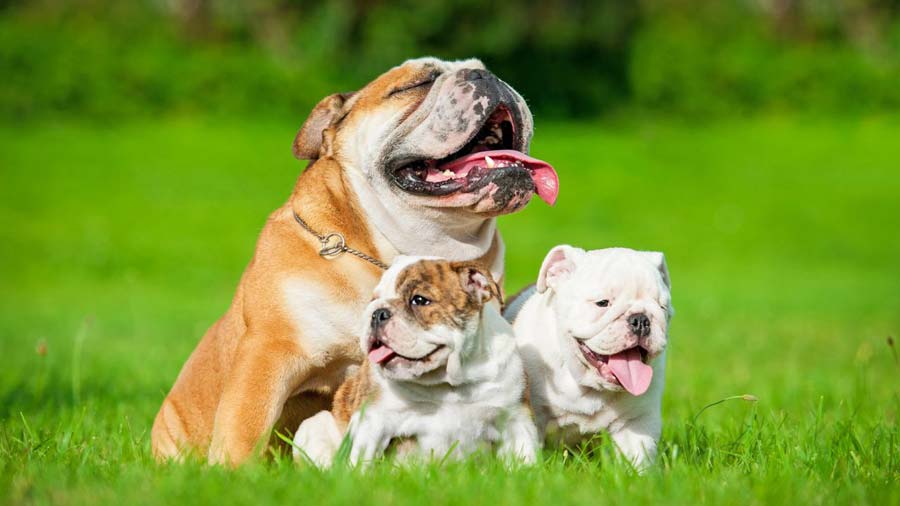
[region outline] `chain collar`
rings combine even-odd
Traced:
[[[359,258],[369,262],[383,270],[387,270],[388,266],[376,258],[366,254],[358,250],[348,247],[342,234],[335,232],[325,234],[321,234],[312,229],[295,211],[293,213],[294,218],[300,226],[318,239],[321,245],[319,252],[320,256],[330,260],[338,257],[344,253],[349,253]]]

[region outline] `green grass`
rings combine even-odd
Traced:
[[[500,220],[508,250],[508,291],[532,280],[545,251],[559,242],[594,248],[618,245],[665,251],[673,277],[674,307],[660,464],[646,476],[636,478],[603,441],[591,451],[549,453],[540,467],[509,472],[491,461],[398,470],[383,465],[365,474],[300,470],[284,459],[232,471],[195,464],[157,466],[149,455],[149,427],[161,400],[202,332],[225,310],[267,214],[286,199],[301,166],[288,151],[296,125],[163,120],[105,128],[69,123],[0,128],[0,497],[3,503],[130,503],[399,504],[487,504],[900,503],[900,365],[885,340],[900,329],[900,120],[894,117],[864,120],[765,118],[700,126],[642,121],[548,125],[539,120],[533,152],[557,165],[563,188],[556,209],[535,201],[523,213]],[[745,392],[759,397],[756,403],[732,399],[695,416],[706,404]]]

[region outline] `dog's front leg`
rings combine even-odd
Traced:
[[[295,461],[303,460],[301,452],[315,465],[321,468],[330,468],[344,436],[337,422],[330,411],[321,411],[315,415],[303,421],[297,430],[294,439],[293,457]]]
[[[232,465],[240,464],[258,449],[263,449],[271,429],[278,418],[288,397],[305,378],[308,373],[305,358],[295,342],[287,339],[266,340],[245,335],[239,346],[234,367],[226,380],[215,418],[212,439],[208,456],[209,462],[214,464],[225,463]]]
[[[502,457],[515,459],[526,464],[536,463],[538,450],[540,445],[537,430],[529,409],[523,406],[516,409],[511,415],[501,433],[501,443],[497,454]]]
[[[352,443],[349,457],[351,465],[368,465],[377,457],[382,455],[390,442],[391,436],[387,434],[382,420],[372,412],[359,411],[352,416],[349,426],[349,432]]]
[[[657,451],[657,444],[661,430],[661,421],[658,413],[631,420],[622,426],[610,431],[610,435],[622,455],[635,466],[637,471],[642,473],[654,462]]]

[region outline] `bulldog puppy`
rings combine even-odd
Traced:
[[[272,428],[294,430],[304,418],[330,406],[333,393],[349,372],[366,358],[357,345],[356,323],[382,273],[382,268],[400,254],[433,255],[458,261],[480,261],[500,280],[503,272],[503,248],[494,217],[522,209],[535,193],[552,204],[559,189],[553,167],[526,155],[532,134],[532,117],[523,99],[477,60],[449,61],[423,57],[393,68],[357,92],[327,96],[316,106],[293,141],[295,157],[313,160],[299,178],[288,201],[270,216],[260,235],[254,256],[243,274],[229,310],[207,332],[185,364],[152,425],[152,449],[158,459],[178,458],[187,453],[206,455],[210,462],[239,463],[266,446]]]
[[[435,258],[400,257],[382,278],[365,313],[365,329],[361,332],[360,347],[368,358],[357,374],[349,378],[337,391],[332,412],[324,411],[303,422],[295,435],[295,459],[304,451],[317,465],[328,468],[348,428],[351,440],[350,463],[367,463],[382,455],[392,442],[403,441],[406,455],[426,459],[465,456],[485,446],[495,448],[500,456],[530,463],[536,459],[539,438],[527,404],[524,367],[518,355],[510,324],[500,314],[500,290],[488,271],[470,262],[451,262]]]
[[[663,253],[617,248],[588,251],[565,245],[553,248],[543,261],[536,284],[511,300],[503,315],[513,323],[520,352],[525,363],[530,386],[531,401],[539,430],[549,443],[574,444],[604,430],[608,431],[621,453],[639,469],[643,469],[653,461],[661,428],[661,398],[663,393],[668,324],[672,314],[669,277]]]

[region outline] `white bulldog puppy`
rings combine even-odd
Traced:
[[[663,253],[617,248],[588,251],[563,244],[552,249],[544,259],[536,284],[511,300],[504,314],[513,324],[520,352],[525,363],[530,387],[530,398],[538,427],[547,442],[553,444],[574,444],[604,430],[608,431],[621,453],[641,471],[654,460],[661,429],[661,399],[664,385],[667,327],[672,314],[669,277]]]
[[[397,453],[424,458],[463,457],[483,447],[495,448],[498,455],[529,463],[535,461],[540,442],[527,401],[524,365],[518,355],[512,327],[501,315],[500,290],[487,269],[474,262],[455,262],[429,257],[400,257],[382,277],[365,312],[365,327],[359,344],[369,359],[337,389],[331,413],[324,410],[301,424],[294,438],[296,459],[302,450],[319,467],[329,467],[348,429],[351,439],[350,463],[367,463],[381,456],[392,443],[402,443]]]

